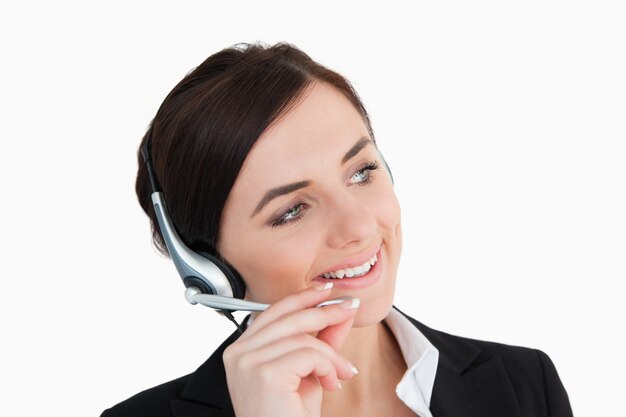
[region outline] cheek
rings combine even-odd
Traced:
[[[379,226],[389,231],[393,231],[396,235],[400,225],[401,213],[399,203],[394,191],[393,188],[389,187],[377,195],[372,203],[375,208]]]
[[[383,239],[386,246],[387,265],[386,267],[389,274],[389,282],[395,282],[396,274],[398,265],[402,250],[401,212],[399,203],[392,189],[386,192],[383,198],[380,199],[381,204],[377,205],[377,216]]]
[[[306,287],[311,264],[315,253],[315,247],[311,240],[296,238],[285,238],[273,240],[266,237],[265,238],[251,239],[243,239],[241,248],[230,262],[236,267],[243,277],[247,287],[247,299],[261,302],[272,303],[281,299]]]

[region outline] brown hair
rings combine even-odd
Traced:
[[[350,82],[340,75],[314,61],[306,54],[293,45],[281,42],[269,47],[258,42],[253,44],[242,43],[231,46],[212,55],[185,76],[166,97],[141,142],[140,149],[152,133],[151,154],[155,173],[162,189],[171,219],[180,237],[190,249],[220,256],[216,249],[222,212],[228,196],[246,157],[257,140],[270,125],[289,109],[313,82],[325,82],[335,87],[352,103],[362,116],[372,139],[375,140],[368,114]],[[163,254],[167,252],[151,202],[151,188],[145,163],[139,150],[136,192],[141,206],[150,218],[154,244]]]

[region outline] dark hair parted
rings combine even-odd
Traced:
[[[208,252],[220,256],[216,249],[222,212],[245,158],[260,136],[301,97],[312,83],[323,82],[333,86],[345,96],[362,116],[371,137],[375,141],[369,117],[359,97],[349,81],[337,73],[312,60],[309,56],[293,45],[283,42],[270,46],[257,42],[236,44],[212,55],[185,76],[166,97],[142,140],[139,150],[152,133],[151,154],[155,173],[162,189],[171,219],[180,237],[191,250]],[[151,202],[151,188],[146,166],[139,151],[136,191],[141,206],[150,218],[154,244],[162,254],[167,252]]]

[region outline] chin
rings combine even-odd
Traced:
[[[361,299],[361,303],[355,319],[353,327],[357,328],[362,327],[366,327],[377,324],[386,318],[393,306],[394,293],[393,291],[388,295],[382,296],[369,300]]]

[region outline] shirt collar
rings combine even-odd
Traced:
[[[384,320],[396,339],[407,366],[407,370],[396,387],[396,394],[406,405],[419,415],[423,417],[432,417],[429,409],[439,356],[439,352],[425,336],[421,333],[419,329],[394,307]]]

